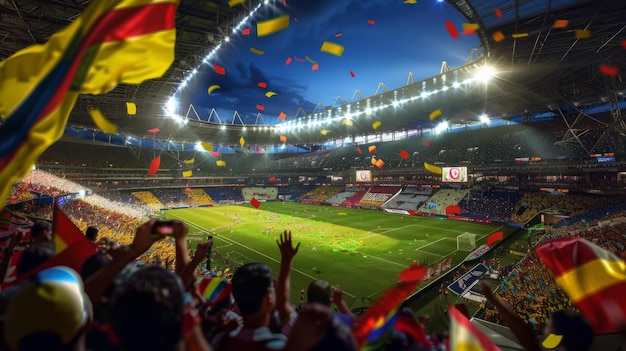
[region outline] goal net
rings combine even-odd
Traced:
[[[460,251],[470,252],[476,249],[476,234],[467,232],[457,236],[457,250]]]

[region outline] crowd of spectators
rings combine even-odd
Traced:
[[[429,198],[427,202],[421,205],[418,210],[419,212],[432,214],[445,215],[448,206],[453,206],[458,205],[461,200],[467,196],[469,189],[441,189],[436,192]]]
[[[473,189],[469,191],[469,195],[458,203],[461,208],[461,213],[465,215],[469,215],[493,220],[508,221],[513,214],[517,205],[521,198],[521,193],[510,191],[509,192],[499,191],[485,191],[481,189]]]
[[[320,186],[302,195],[299,199],[303,202],[314,203],[321,203],[325,201],[332,196],[336,195],[343,190],[343,187],[337,186]]]
[[[245,201],[249,201],[253,198],[260,200],[272,201],[277,199],[278,195],[278,189],[275,187],[246,187],[242,189],[242,194],[245,200]]]

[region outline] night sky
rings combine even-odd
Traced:
[[[211,110],[215,109],[222,121],[231,121],[236,110],[245,123],[254,123],[259,112],[267,124],[280,123],[278,116],[282,111],[288,120],[293,119],[300,108],[309,113],[320,111],[315,105],[331,106],[339,95],[348,103],[357,89],[366,97],[374,94],[379,83],[384,83],[389,90],[404,86],[411,71],[417,80],[437,75],[444,60],[453,68],[463,65],[471,49],[479,46],[478,36],[460,34],[459,39],[453,39],[446,27],[448,19],[462,33],[464,18],[447,3],[434,0],[420,0],[414,4],[385,0],[286,0],[286,8],[281,0],[263,6],[237,34],[231,34],[230,41],[224,43],[208,63],[198,67],[198,72],[180,94],[180,115],[192,103],[203,119],[207,119]],[[289,18],[289,28],[261,37],[257,36],[257,23],[287,14]],[[339,56],[320,51],[324,40],[345,47],[343,54]],[[215,64],[224,68],[225,75],[216,73]],[[208,88],[219,85],[209,95]],[[249,28],[249,35],[244,35],[244,28]]]

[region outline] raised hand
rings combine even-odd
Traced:
[[[284,230],[283,234],[276,240],[280,252],[283,260],[290,260],[297,254],[300,244],[299,242],[294,249],[293,247],[291,230]]]

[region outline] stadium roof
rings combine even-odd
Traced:
[[[451,123],[474,123],[481,114],[496,117],[530,116],[547,112],[574,115],[584,114],[587,108],[604,104],[612,114],[612,129],[622,133],[625,129],[619,103],[624,101],[626,62],[623,58],[626,48],[626,2],[605,0],[511,0],[461,1],[445,0],[465,19],[454,23],[469,22],[480,25],[476,32],[478,49],[467,58],[468,65],[450,69],[446,64],[427,78],[412,77],[407,70],[407,85],[396,87],[377,86],[374,95],[358,93],[333,101],[324,101],[325,105],[305,106],[298,112],[290,111],[293,125],[315,117],[340,116],[350,105],[353,112],[391,104],[400,97],[422,96],[420,100],[406,102],[401,108],[384,110],[385,120],[378,132],[395,130],[432,128],[439,121],[428,119],[434,109],[443,109],[445,119]],[[183,0],[178,9],[176,22],[177,30],[176,59],[163,78],[146,82],[138,86],[121,85],[104,96],[82,96],[70,116],[69,124],[80,129],[96,129],[87,112],[89,106],[98,106],[108,119],[120,126],[121,133],[152,138],[147,129],[160,128],[160,138],[191,142],[203,140],[215,143],[236,144],[246,126],[246,140],[251,143],[274,143],[280,134],[288,134],[289,142],[321,142],[325,139],[372,132],[372,122],[378,120],[376,115],[367,117],[348,128],[339,122],[326,128],[333,134],[323,136],[318,130],[295,132],[288,128],[280,132],[256,131],[251,127],[266,127],[273,123],[269,117],[259,113],[252,119],[237,114],[216,116],[206,112],[197,113],[188,105],[179,107],[178,114],[189,117],[189,123],[182,125],[165,115],[164,104],[193,69],[202,65],[202,60],[228,36],[262,1],[250,0],[231,8],[226,1]],[[33,44],[42,43],[77,17],[91,1],[51,0],[44,2],[0,1],[0,59],[4,59],[20,49]],[[484,61],[496,67],[498,74],[488,83],[450,89],[452,79],[467,79]],[[139,113],[131,118],[126,114],[126,104],[129,100],[137,104]],[[617,70],[617,75],[601,74],[601,67]],[[407,41],[415,37],[402,37],[393,40]],[[419,0],[418,5],[423,5],[434,0]],[[433,95],[423,94],[434,90],[440,92]],[[327,1],[319,1],[318,5],[321,9]],[[206,93],[206,84],[200,88]]]

